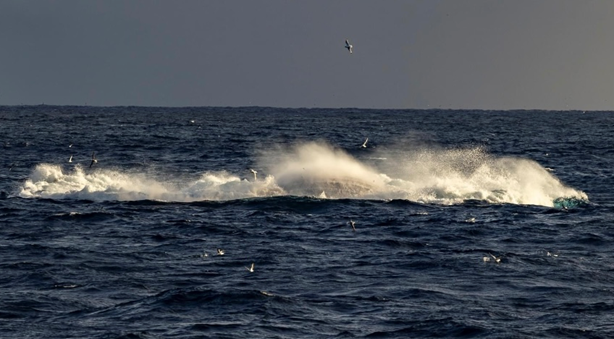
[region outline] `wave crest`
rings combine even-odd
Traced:
[[[323,198],[400,199],[428,203],[452,204],[461,203],[467,200],[479,200],[495,203],[526,204],[554,207],[561,205],[558,199],[564,198],[570,201],[589,201],[585,193],[567,186],[536,162],[531,160],[507,157],[497,158],[490,155],[480,148],[445,150],[426,149],[410,152],[383,150],[370,159],[387,159],[374,165],[353,156],[324,142],[310,142],[263,152],[259,158],[259,165],[268,175],[247,179],[223,170],[203,173],[197,178],[175,177],[158,173],[133,172],[123,169],[83,169],[78,165],[68,171],[56,164],[38,164],[17,192],[20,197],[37,197],[59,199],[116,200],[152,200],[186,202],[208,200],[225,200],[288,195],[311,196]]]

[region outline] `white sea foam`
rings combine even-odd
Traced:
[[[78,165],[66,171],[61,165],[49,164],[38,164],[17,193],[22,197],[36,197],[60,199],[119,200],[153,200],[185,202],[207,200],[225,200],[286,195],[311,196],[333,199],[344,198],[375,199],[401,199],[429,203],[452,204],[474,199],[497,203],[527,204],[552,206],[557,198],[571,198],[588,201],[586,193],[566,186],[550,172],[536,162],[528,159],[504,157],[495,157],[478,148],[448,150],[428,148],[404,152],[398,149],[378,151],[377,159],[386,158],[372,165],[324,142],[310,142],[288,146],[282,146],[260,153],[257,164],[268,175],[256,180],[243,179],[237,175],[224,171],[208,172],[188,178],[154,173],[135,172],[124,169],[83,169]]]
[[[78,166],[68,171],[63,170],[61,166],[50,164],[39,164],[34,169],[30,177],[20,188],[19,195],[23,197],[35,197],[61,199],[66,198],[96,200],[118,200],[122,201],[143,200],[177,201],[184,202],[207,200],[227,200],[253,197],[278,195],[283,193],[280,189],[276,189],[273,179],[269,177],[257,182],[251,182],[223,171],[217,172],[207,172],[203,174],[197,180],[178,180],[174,178],[166,180],[157,175],[127,172],[111,169],[99,169],[89,172]]]

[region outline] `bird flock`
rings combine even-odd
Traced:
[[[500,264],[503,262],[503,256],[497,256],[489,252],[484,256],[482,258],[483,262],[487,263],[491,263]],[[350,226],[353,232],[357,232],[356,223],[353,219],[349,219],[346,223]],[[255,264],[253,261],[250,266],[243,266],[247,271],[251,273],[255,272]],[[546,251],[546,256],[554,258],[557,258],[560,254]],[[225,255],[225,251],[221,248],[217,248],[217,256],[221,256]],[[200,256],[207,259],[209,256],[207,252],[205,252]],[[268,295],[267,292],[262,292],[263,294]]]

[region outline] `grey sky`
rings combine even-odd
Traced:
[[[278,1],[228,0],[220,1],[186,0],[179,1],[125,0],[94,1],[74,0],[47,1],[1,0],[0,8],[0,104],[40,104],[183,106],[245,106],[403,108],[558,109],[614,110],[614,0],[426,0],[384,1],[340,0]],[[346,37],[355,47],[351,56],[344,47]]]

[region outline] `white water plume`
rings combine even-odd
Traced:
[[[144,173],[132,173],[108,169],[97,169],[87,173],[79,165],[70,171],[64,171],[59,165],[45,164],[38,164],[33,171],[30,178],[25,181],[18,194],[23,197],[35,197],[59,199],[66,198],[102,201],[117,200],[121,201],[150,200],[186,202],[208,200],[228,200],[262,196],[272,196],[282,194],[281,190],[276,188],[270,177],[261,181],[251,182],[223,171],[217,172],[206,172],[197,179],[178,180],[177,178],[166,180]]]
[[[323,193],[329,198],[347,198],[359,197],[366,198],[385,191],[386,176],[380,174],[374,169],[360,162],[342,150],[336,149],[323,142],[310,142],[289,147],[276,149],[273,153],[269,152],[262,153],[260,157],[260,166],[265,167],[276,179],[277,184],[289,194],[315,196]]]
[[[89,171],[77,166],[65,171],[60,165],[38,164],[19,190],[18,195],[22,197],[37,197],[59,199],[118,200],[152,200],[185,202],[207,200],[225,200],[286,195],[309,196],[332,199],[345,198],[370,199],[402,199],[427,203],[454,204],[473,199],[496,203],[526,204],[552,206],[557,198],[588,199],[585,193],[566,186],[536,162],[531,160],[507,157],[496,158],[479,148],[456,149],[450,150],[429,148],[407,151],[397,149],[379,151],[373,159],[381,159],[375,164],[370,164],[324,142],[311,142],[289,146],[280,146],[260,153],[258,160],[259,167],[264,175],[256,180],[248,176],[229,173],[223,170],[203,173],[193,177],[175,177],[158,173],[136,173],[123,169],[108,169],[100,168]]]
[[[431,149],[423,149],[406,155],[395,163],[386,165],[396,176],[389,184],[398,187],[396,194],[400,194],[399,198],[417,201],[443,203],[458,203],[470,199],[481,200],[496,203],[529,204],[547,206],[552,206],[555,199],[565,197],[588,200],[585,193],[566,186],[549,172],[536,162],[528,159],[505,157],[497,158],[486,153],[482,148],[472,148],[451,150]]]

